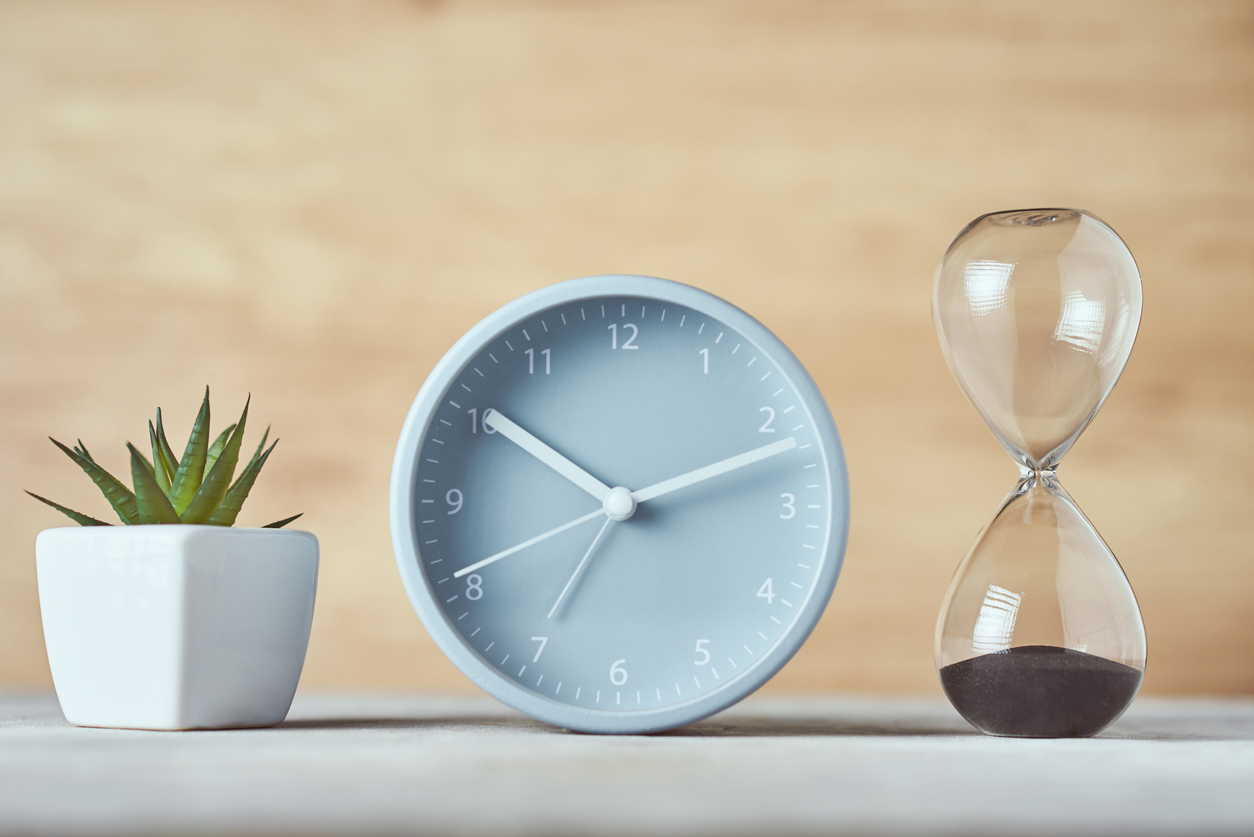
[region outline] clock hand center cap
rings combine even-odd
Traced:
[[[629,519],[634,513],[636,509],[636,503],[628,489],[620,486],[610,490],[603,502],[603,508],[607,516],[613,521],[623,521]]]

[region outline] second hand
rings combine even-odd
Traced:
[[[581,572],[597,544],[613,520],[608,517],[574,571],[574,572],[559,595],[559,597],[546,617],[551,619],[566,595]]]

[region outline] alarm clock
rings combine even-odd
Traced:
[[[790,659],[811,632],[830,598],[843,559],[849,520],[848,478],[841,443],[825,401],[801,363],[765,326],[724,300],[689,286],[649,276],[611,275],[577,279],[537,290],[500,308],[470,330],[440,360],[416,396],[399,437],[391,479],[391,530],[398,567],[411,602],[436,644],[465,675],[498,700],[539,720],[574,730],[599,733],[647,733],[681,726],[722,710],[758,689]]]

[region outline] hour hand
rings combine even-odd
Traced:
[[[484,416],[484,424],[507,438],[598,500],[603,502],[611,489],[495,409],[489,409]]]

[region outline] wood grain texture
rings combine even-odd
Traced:
[[[1027,206],[1084,206],[1117,228],[1138,258],[1146,288],[1143,327],[1123,380],[1058,474],[1122,561],[1143,605],[1150,650],[1148,692],[1254,692],[1254,236],[1254,5],[1248,2],[840,3],[695,1],[678,3],[1,3],[0,16],[0,683],[48,686],[34,579],[34,534],[61,520],[20,493],[23,487],[98,516],[106,511],[91,485],[44,437],[81,438],[109,468],[124,468],[123,440],[143,443],[151,407],[162,404],[173,436],[185,434],[207,381],[221,417],[237,412],[251,391],[253,421],[283,438],[239,521],[250,526],[300,511],[323,543],[323,571],[305,686],[472,690],[425,636],[400,586],[389,543],[386,502],[392,448],[411,399],[438,358],[473,323],[510,299],[554,281],[607,271],[656,274],[706,288],[756,315],[793,348],[825,391],[846,445],[853,488],[853,527],[845,568],[830,608],[809,643],[768,688],[936,692],[931,630],[950,574],[1017,474],[946,371],[928,312],[932,270],[952,236],[981,212]]]

